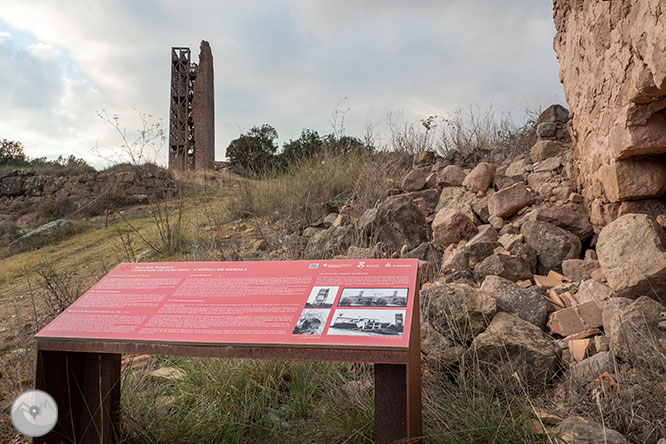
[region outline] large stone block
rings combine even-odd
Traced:
[[[652,216],[642,214],[627,214],[618,218],[600,231],[597,246],[597,253],[599,262],[609,285],[617,295],[634,299],[642,295],[646,295],[663,300],[663,293],[666,289],[666,233]]]

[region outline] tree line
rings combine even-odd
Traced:
[[[323,151],[339,154],[347,154],[355,152],[372,152],[374,148],[367,145],[357,138],[349,136],[331,134],[320,136],[316,130],[303,129],[300,136],[283,144],[280,151],[276,141],[278,134],[275,128],[267,124],[259,126],[255,126],[232,141],[226,149],[226,155],[233,170],[241,174],[254,176],[269,173],[279,173],[295,163],[312,157]]]

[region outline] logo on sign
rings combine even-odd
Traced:
[[[13,403],[11,409],[11,419],[13,424],[18,431],[23,434],[30,437],[37,437],[42,436],[51,431],[57,422],[58,412],[57,406],[54,399],[47,393],[40,390],[29,390],[18,396]]]
[[[365,263],[364,261],[360,261],[358,265],[356,266],[359,268],[363,268],[365,267]]]
[[[309,264],[309,269],[317,269],[319,265],[318,263],[313,263]]]

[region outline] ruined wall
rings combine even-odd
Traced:
[[[212,169],[214,165],[215,155],[214,112],[214,89],[213,58],[210,46],[207,41],[202,41],[200,47],[198,71],[197,77],[194,86],[194,95],[192,103],[192,110],[194,125],[195,145],[194,149],[195,151],[193,168],[197,170],[206,169]]]
[[[553,44],[560,63],[560,76],[571,112],[570,130],[573,142],[572,151],[577,182],[589,206],[593,223],[597,226],[604,225],[623,213],[634,211],[657,213],[666,208],[660,197],[666,193],[666,8],[661,0],[602,1],[592,0],[554,0],[554,19],[557,33]]]

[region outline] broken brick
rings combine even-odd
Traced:
[[[548,326],[553,333],[566,337],[571,335],[602,326],[602,318],[601,311],[596,302],[589,302],[577,305],[554,312],[549,316]]]
[[[586,330],[585,331],[568,336],[563,339],[563,341],[568,343],[570,341],[580,339],[584,339],[592,337],[601,334],[601,330],[597,328]]]
[[[581,361],[587,356],[587,352],[591,343],[591,338],[586,338],[584,339],[576,339],[569,342],[569,350],[572,356],[575,361]]]
[[[544,288],[548,288],[557,286],[563,283],[562,281],[554,277],[537,275],[534,275],[533,278],[537,286]]]
[[[556,279],[560,281],[560,283],[565,282],[571,282],[571,279],[551,269],[548,273],[547,277]]]

